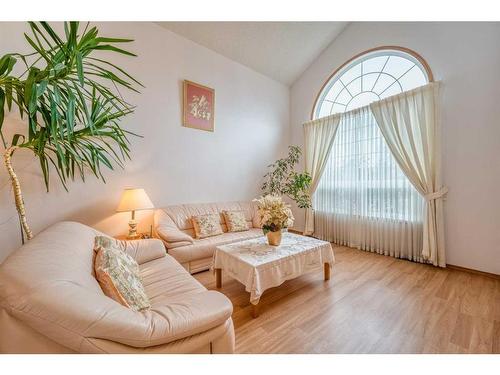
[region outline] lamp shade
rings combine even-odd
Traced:
[[[116,211],[119,212],[133,211],[138,210],[152,209],[155,207],[143,188],[139,188],[137,189],[126,189],[123,191],[121,199]]]

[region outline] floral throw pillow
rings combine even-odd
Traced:
[[[96,277],[105,295],[125,306],[137,311],[148,310],[151,306],[149,299],[146,294],[139,273],[139,267],[136,261],[126,253],[120,249],[119,242],[103,235],[95,237],[94,251],[97,253],[94,262],[94,266]]]
[[[223,211],[223,215],[229,232],[234,232],[245,231],[249,230],[248,225],[243,212],[241,211]]]
[[[196,238],[200,239],[212,236],[219,235],[223,233],[222,228],[220,224],[220,214],[206,214],[202,215],[192,216],[192,221],[195,233]]]

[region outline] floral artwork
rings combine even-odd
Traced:
[[[214,113],[215,93],[213,89],[206,87],[190,81],[185,80],[183,87],[184,94],[183,123],[184,126],[202,130],[213,131],[214,129]]]

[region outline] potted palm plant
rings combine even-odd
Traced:
[[[103,181],[102,168],[113,169],[115,164],[121,166],[129,156],[129,136],[134,134],[122,128],[119,121],[134,111],[134,107],[125,101],[119,93],[118,87],[138,92],[136,86],[143,86],[123,69],[100,56],[96,56],[95,52],[105,52],[130,56],[135,54],[116,46],[118,44],[131,42],[131,39],[100,37],[97,27],[90,27],[88,23],[83,27],[77,22],[64,22],[64,35],[60,35],[46,22],[29,22],[30,35],[24,34],[26,41],[33,50],[29,54],[10,53],[0,57],[0,137],[4,147],[4,161],[13,187],[16,206],[22,228],[21,232],[24,243],[24,233],[29,240],[33,235],[27,221],[20,182],[12,165],[12,157],[18,149],[30,149],[38,160],[48,192],[50,173],[53,169],[66,189],[68,180],[80,176],[83,181],[89,172]],[[14,135],[10,141],[6,140],[3,132],[4,110],[16,106],[22,119],[26,119],[26,132]],[[13,73],[16,64],[22,64],[22,74]]]

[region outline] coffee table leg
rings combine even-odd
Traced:
[[[252,316],[253,318],[257,318],[259,315],[259,307],[258,303],[257,305],[252,304]]]
[[[326,281],[330,280],[330,273],[331,269],[330,268],[330,264],[328,263],[324,263],[324,280]]]
[[[221,288],[222,286],[222,269],[215,269],[216,283],[216,288]]]

